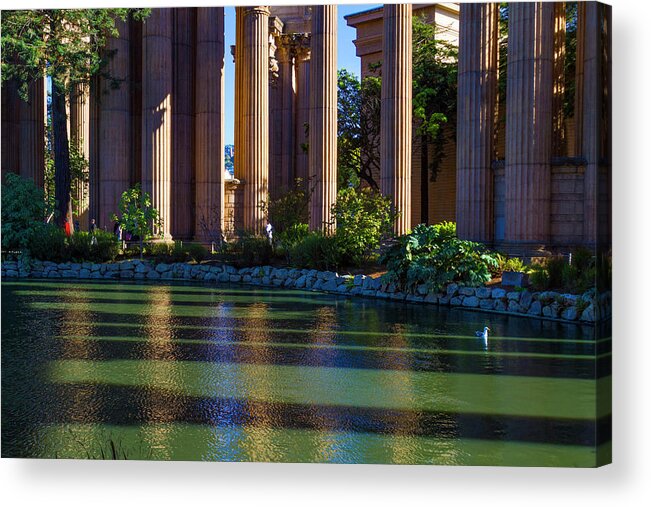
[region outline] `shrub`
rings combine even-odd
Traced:
[[[335,236],[338,248],[343,262],[359,265],[368,260],[372,252],[379,248],[381,240],[390,235],[395,215],[391,210],[391,201],[369,187],[359,190],[352,188],[345,188],[339,191],[336,202],[332,208],[332,214],[337,226]]]
[[[572,264],[563,256],[551,257],[536,265],[532,266],[530,280],[534,288],[538,290],[553,289],[563,290],[571,292],[585,292],[596,285],[598,272],[595,258],[589,250],[581,248],[572,251]]]
[[[198,263],[206,259],[210,254],[207,248],[201,244],[197,243],[192,244],[188,245],[187,250],[188,256],[193,260]]]
[[[106,262],[115,260],[119,253],[121,245],[116,235],[110,232],[97,229],[94,234],[96,242],[92,249],[92,259],[96,262]]]
[[[496,258],[498,265],[495,274],[499,275],[504,272],[518,272],[529,273],[529,267],[525,265],[521,259],[517,257],[509,258],[508,256],[500,254],[496,254]]]
[[[90,260],[94,258],[96,250],[91,243],[92,239],[92,235],[88,232],[83,232],[79,231],[72,234],[68,239],[69,256],[76,261]]]
[[[147,254],[155,258],[155,262],[167,262],[170,258],[172,251],[173,245],[168,242],[153,242],[147,244],[145,250]]]
[[[335,237],[326,236],[322,233],[317,231],[311,233],[306,236],[298,243],[291,248],[289,252],[290,263],[294,266],[301,268],[316,269],[332,269],[338,267],[341,263],[342,257]]]
[[[62,262],[69,260],[68,250],[66,242],[66,235],[63,229],[53,224],[38,223],[31,231],[27,245],[31,255],[33,258],[45,261]]]
[[[232,252],[237,254],[236,264],[246,266],[269,264],[272,256],[272,248],[267,238],[262,236],[254,235],[247,233],[242,233],[239,240],[232,246]]]
[[[309,192],[305,190],[306,186],[301,178],[297,178],[294,182],[293,187],[284,191],[279,199],[264,201],[261,206],[277,234],[281,234],[296,225],[308,223],[310,218],[309,209],[309,202],[310,196]]]
[[[481,244],[465,240],[461,240],[456,237],[456,227],[454,223],[445,222],[441,224],[430,226],[421,223],[415,227],[412,233],[399,237],[396,243],[382,255],[380,261],[387,266],[386,280],[395,283],[403,290],[412,291],[420,284],[425,284],[431,289],[440,290],[447,284],[453,282],[463,285],[477,286],[491,280],[491,270],[497,267],[496,255],[490,252]]]
[[[47,211],[44,193],[33,181],[12,173],[6,173],[5,182],[2,186],[1,195],[1,219],[2,247],[6,249],[27,247],[31,240],[34,231],[41,230]]]

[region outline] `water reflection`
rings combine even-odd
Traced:
[[[88,456],[87,449],[113,437],[145,452],[145,459],[174,459],[420,463],[573,465],[594,463],[594,446],[609,423],[608,413],[595,420],[596,374],[609,375],[609,340],[599,342],[599,362],[593,328],[390,302],[346,299],[291,291],[181,285],[16,282],[2,285],[3,407],[3,456]],[[487,347],[473,335],[486,324],[493,330]]]

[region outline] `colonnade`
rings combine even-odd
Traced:
[[[498,66],[498,4],[461,4],[458,94],[457,161],[457,201],[458,233],[463,238],[489,243],[499,243],[505,250],[530,254],[550,245],[551,189],[552,164],[565,144],[562,109],[564,86],[565,3],[526,2],[509,4],[506,89],[505,160],[505,227],[503,240],[495,237],[493,217],[493,165],[496,158],[496,145]],[[610,45],[602,42],[610,29],[608,23],[610,7],[593,2],[578,2],[575,112],[576,152],[579,156],[572,162],[586,166],[583,181],[584,200],[583,219],[584,227],[583,236],[575,238],[578,244],[593,245],[597,242],[600,183],[600,165],[607,165],[610,154],[604,133],[610,120],[602,107],[602,97],[609,94],[608,73],[601,70],[602,61],[610,62],[610,57],[601,53]]]

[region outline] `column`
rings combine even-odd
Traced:
[[[505,192],[505,242],[514,246],[518,253],[527,255],[548,243],[550,233],[551,157],[552,113],[554,4],[545,2],[510,4],[507,89]]]
[[[37,186],[43,187],[44,183],[45,153],[46,95],[45,78],[40,78],[29,84],[27,101],[20,100],[18,108],[18,122],[20,141],[20,146],[18,154],[20,170],[20,175],[34,181]]]
[[[86,161],[89,161],[90,155],[90,84],[84,83],[75,85],[70,100],[70,141],[76,148],[79,155],[83,156]],[[77,180],[73,187],[74,197],[77,202],[75,211],[80,227],[82,231],[87,231],[89,224],[89,183],[87,172],[82,180]]]
[[[279,113],[281,121],[280,146],[280,175],[279,184],[281,189],[288,189],[293,186],[295,175],[294,165],[295,155],[295,142],[294,121],[296,93],[294,58],[294,45],[290,35],[284,35],[279,38],[279,43],[276,55],[279,63],[280,109]]]
[[[566,156],[565,116],[563,110],[565,87],[565,77],[566,11],[565,2],[554,2],[554,38],[553,61],[553,115],[552,154],[555,156]]]
[[[333,233],[336,225],[332,223],[331,206],[336,202],[337,188],[337,5],[314,5],[312,20],[310,79],[309,152],[308,150],[311,197],[310,229],[315,230],[323,230],[327,233]]]
[[[1,159],[2,180],[4,181],[4,175],[8,172],[19,173],[20,169],[19,162],[19,137],[18,114],[19,102],[18,87],[14,79],[2,82],[1,93],[2,99],[1,116],[2,120],[1,129],[2,140]]]
[[[223,129],[224,121],[223,101],[224,93],[224,7],[219,7],[197,8],[196,82],[195,123],[196,139],[195,143],[196,169],[195,196],[196,203],[195,218],[195,237],[200,241],[220,243],[221,239],[223,217],[224,147]]]
[[[171,240],[171,194],[172,140],[171,132],[172,120],[172,100],[173,78],[172,68],[173,40],[173,10],[168,8],[155,8],[144,22],[143,33],[143,64],[142,87],[143,93],[142,106],[142,156],[141,173],[143,191],[151,195],[153,207],[157,209],[162,222],[162,229],[155,232],[167,240]]]
[[[457,232],[460,238],[487,243],[493,242],[493,175],[491,165],[495,157],[495,131],[497,100],[498,38],[498,27],[499,5],[490,3],[462,3],[460,7],[460,33],[458,93],[457,146]]]
[[[310,35],[306,34],[297,44],[295,59],[296,85],[296,106],[294,128],[294,156],[295,178],[302,179],[302,185],[307,188],[309,176],[309,160],[307,148],[309,141],[308,135],[306,133],[306,126],[309,122],[310,100]]]
[[[244,62],[243,57],[245,44],[244,29],[244,7],[236,7],[236,33],[235,56],[235,86],[234,93],[235,97],[234,112],[234,176],[236,179],[243,180],[246,174],[243,142],[244,138],[244,121],[243,117],[246,87],[245,86],[245,75],[243,67]]]
[[[584,73],[584,55],[585,37],[586,9],[587,2],[577,2],[576,50],[575,63],[575,84],[574,107],[574,137],[573,156],[581,156],[583,147],[582,138],[583,111]]]
[[[244,213],[243,221],[245,230],[255,233],[262,233],[264,226],[264,215],[259,206],[262,201],[268,199],[269,153],[269,142],[268,138],[269,128],[268,118],[269,110],[268,104],[269,86],[269,30],[268,26],[269,10],[267,6],[245,7],[244,14],[244,39],[243,66],[245,90],[245,98],[243,110],[244,128],[243,140],[245,164],[243,203]]]
[[[602,68],[602,6],[596,2],[585,2],[583,9],[578,12],[582,17],[580,22],[583,26],[582,33],[582,40],[577,40],[577,44],[581,44],[583,60],[582,123],[577,127],[581,129],[581,153],[587,163],[584,175],[584,243],[593,247],[597,241],[597,227],[599,187],[599,164],[602,152],[601,134],[602,130],[602,106],[604,87]]]
[[[394,225],[394,232],[397,236],[406,234],[411,228],[411,158],[412,136],[412,10],[411,4],[385,4],[384,9],[383,56],[383,69],[381,99],[381,117],[380,158],[381,166],[380,185],[383,195],[391,197],[394,210],[399,214]]]
[[[130,64],[129,51],[130,41],[127,23],[116,19],[116,27],[119,33],[117,37],[108,39],[106,49],[114,54],[108,61],[107,71],[110,75],[122,80],[119,88],[111,88],[109,80],[100,79],[98,83],[97,106],[97,191],[99,198],[97,205],[98,214],[97,221],[98,226],[109,231],[113,230],[112,214],[119,214],[119,204],[122,193],[129,188],[131,159],[129,147],[131,138],[130,103]]]
[[[194,218],[193,213],[194,189],[192,183],[193,159],[194,115],[193,106],[194,98],[194,43],[195,9],[189,8],[174,8],[173,74],[174,82],[172,121],[173,142],[172,157],[172,170],[171,233],[174,238],[190,239],[193,235]]]

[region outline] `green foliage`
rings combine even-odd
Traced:
[[[120,243],[117,238],[116,235],[110,232],[97,229],[94,234],[95,241],[92,252],[93,255],[92,260],[99,262],[107,262],[115,260],[120,252]]]
[[[142,251],[142,242],[156,235],[162,236],[162,221],[157,210],[153,207],[150,195],[146,192],[142,192],[140,184],[136,184],[135,186],[122,193],[119,205],[120,217],[114,214],[112,219],[120,224],[123,230],[129,232],[140,239],[141,251]]]
[[[516,272],[529,273],[529,267],[525,265],[521,259],[517,257],[509,258],[508,256],[500,254],[495,255],[497,262],[497,268],[494,274],[499,275],[503,272]]]
[[[1,219],[2,245],[3,249],[26,248],[33,231],[40,228],[48,212],[43,191],[31,180],[23,178],[13,173],[6,173],[5,182],[2,186],[1,195]]]
[[[319,231],[309,233],[298,243],[292,246],[289,251],[290,264],[299,268],[317,269],[322,270],[334,269],[341,265],[341,254],[335,237],[325,235]]]
[[[67,244],[65,231],[60,227],[53,224],[38,223],[29,233],[28,248],[32,257],[39,260],[57,262],[64,262],[69,260],[69,253]]]
[[[74,260],[80,262],[84,260],[89,260],[94,257],[93,253],[92,236],[89,232],[81,232],[77,231],[68,238],[68,252],[70,257]]]
[[[292,188],[281,192],[281,196],[277,199],[264,201],[261,204],[263,211],[273,225],[275,234],[281,234],[299,224],[303,224],[308,223],[310,218],[309,209],[309,204],[310,194],[305,188],[306,186],[302,179],[297,177]]]
[[[591,251],[584,248],[577,248],[572,253],[572,263],[565,256],[555,256],[547,258],[542,262],[531,266],[530,282],[536,290],[554,289],[577,293],[584,292],[594,287],[597,283],[598,272],[596,258]]]
[[[339,191],[336,202],[332,208],[332,214],[337,226],[335,236],[336,244],[343,262],[360,265],[369,259],[370,254],[379,248],[382,239],[391,235],[391,231],[395,216],[391,209],[391,200],[368,187],[360,190],[353,188],[345,188]]]
[[[187,246],[187,253],[190,258],[199,264],[201,262],[210,256],[209,250],[201,244],[197,243],[192,243]]]
[[[254,235],[247,233],[242,233],[237,241],[229,247],[230,254],[234,254],[235,263],[242,266],[264,265],[269,264],[273,254],[273,251],[268,239],[264,236]]]
[[[495,254],[488,252],[482,244],[458,239],[456,235],[456,223],[445,222],[437,225],[429,226],[422,224],[417,225],[411,233],[397,238],[397,242],[381,256],[380,261],[387,266],[386,280],[397,284],[402,290],[413,291],[419,284],[426,284],[430,289],[441,290],[446,284],[454,282],[461,285],[478,286],[491,280],[491,269],[497,268],[497,260]]]

